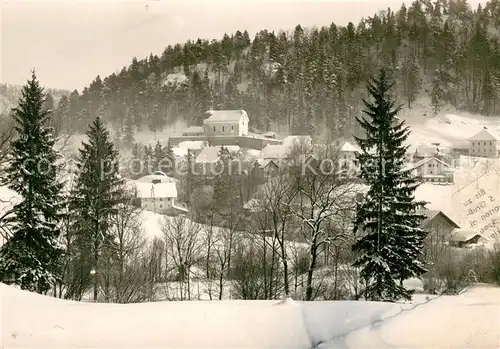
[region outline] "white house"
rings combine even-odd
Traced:
[[[142,209],[162,214],[173,213],[187,212],[187,210],[180,206],[176,205],[177,193],[176,183],[175,179],[159,174],[145,176],[134,181],[136,194],[139,204]]]
[[[360,153],[361,149],[357,146],[352,144],[352,143],[346,141],[342,145],[339,150],[339,155],[342,162],[348,166],[352,166],[356,168],[358,168],[356,157],[356,154]]]
[[[209,137],[212,136],[248,136],[248,129],[249,119],[246,111],[242,110],[208,110],[209,117],[203,121],[205,135]]]
[[[408,171],[412,171],[414,175],[415,175],[421,178],[423,182],[449,183],[453,181],[453,168],[449,165],[443,161],[434,157],[429,157],[408,166],[403,170]]]
[[[488,130],[486,126],[481,131],[476,134],[469,139],[469,156],[480,157],[493,158],[497,158],[499,155],[499,141],[498,137]]]

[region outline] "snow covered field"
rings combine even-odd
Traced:
[[[497,117],[486,117],[464,113],[444,113],[434,117],[427,117],[423,120],[412,116],[408,118],[408,124],[411,128],[412,133],[410,135],[408,141],[411,145],[411,149],[420,145],[429,145],[433,143],[440,143],[440,147],[448,147],[462,145],[468,145],[468,139],[480,131],[485,126],[492,132],[500,133],[500,119]]]
[[[162,302],[125,305],[81,303],[57,299],[27,292],[0,283],[0,310],[2,314],[0,341],[2,348],[236,348],[469,348],[500,348],[500,288],[483,285],[478,285],[459,296],[418,296],[412,303],[388,303],[344,301],[313,302],[275,301],[218,301]]]

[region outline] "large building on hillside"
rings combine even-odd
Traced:
[[[488,130],[486,126],[482,130],[469,139],[469,156],[491,158],[497,158],[499,155],[499,141],[498,137]]]
[[[248,134],[249,119],[245,110],[211,110],[207,112],[210,116],[203,121],[205,135],[209,137],[214,136],[247,136]]]

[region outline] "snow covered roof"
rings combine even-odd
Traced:
[[[351,143],[346,141],[342,146],[340,149],[341,152],[360,152],[361,150],[360,148],[352,144]]]
[[[183,141],[178,144],[178,148],[191,149],[202,149],[204,146],[205,148],[205,141]]]
[[[430,222],[436,217],[439,215],[441,216],[451,224],[449,225],[455,226],[453,227],[457,229],[461,227],[453,220],[443,212],[439,210],[423,210],[421,213],[427,217],[422,221],[421,226],[425,226]]]
[[[487,127],[484,127],[481,131],[477,133],[468,140],[471,141],[496,141],[498,140],[497,136],[493,135],[492,133],[488,131]]]
[[[445,162],[441,160],[434,157],[427,157],[415,163],[411,164],[409,164],[405,169],[404,167],[404,171],[408,171],[416,169],[433,160],[434,160],[442,164],[446,167],[449,167],[449,165]]]
[[[196,158],[195,161],[197,163],[214,163],[218,161],[220,156],[219,153],[222,147],[218,146],[213,146],[215,147],[207,147],[203,148]]]
[[[206,118],[203,122],[204,124],[214,122],[239,122],[242,116],[246,116],[247,115],[246,111],[242,110],[210,110],[206,112],[210,115],[207,119]]]
[[[154,184],[152,183],[136,182],[137,198],[177,198],[177,193],[176,184],[172,182],[163,182]]]
[[[286,157],[289,148],[284,145],[275,145],[269,144],[262,149],[261,154],[261,158],[264,159],[282,159]]]
[[[155,174],[147,175],[137,179],[136,182],[141,183],[151,183],[154,181],[159,181],[163,183],[175,183],[176,181],[175,179],[164,174],[160,174],[156,173]]]
[[[475,231],[471,230],[463,230],[459,229],[461,230],[455,230],[452,234],[450,238],[450,241],[457,242],[466,242],[477,236],[483,237],[483,236]]]
[[[187,155],[189,149],[186,148],[174,147],[172,150],[175,156],[178,157],[183,157]]]
[[[252,149],[248,149],[246,152],[247,159],[248,158],[254,158],[252,159],[260,158],[261,156],[261,152],[260,150]]]
[[[278,167],[278,165],[271,159],[258,159],[254,162],[257,163],[260,168],[264,168],[268,166],[269,165]]]

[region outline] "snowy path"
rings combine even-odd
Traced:
[[[500,287],[477,287],[459,296],[444,296],[377,324],[350,333],[344,340],[342,346],[346,348],[420,348],[425,349],[440,348],[500,348]]]

